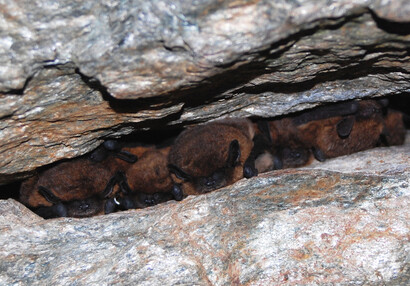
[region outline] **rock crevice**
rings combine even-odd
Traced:
[[[154,207],[83,219],[66,218],[50,220],[40,219],[14,200],[0,201],[0,255],[1,281],[7,284],[20,283],[34,285],[73,283],[123,284],[136,283],[140,285],[176,284],[203,285],[254,285],[328,283],[350,284],[405,285],[409,282],[408,253],[409,212],[403,211],[409,209],[409,143],[403,146],[374,149],[334,159],[301,169],[290,169],[270,172],[248,180],[244,179],[231,186],[202,196],[190,197],[181,202],[170,202]]]

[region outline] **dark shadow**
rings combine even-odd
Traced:
[[[373,11],[369,10],[372,17],[378,27],[379,28],[389,33],[399,35],[406,35],[410,34],[410,21],[408,22],[396,22],[387,20],[380,17]],[[409,16],[409,21],[410,19],[410,14]]]
[[[12,89],[6,92],[5,93],[9,95],[24,95],[24,91],[25,91],[28,85],[33,78],[34,76],[32,75],[27,78],[22,88],[16,89]]]
[[[119,99],[115,98],[110,94],[105,86],[101,84],[99,80],[95,78],[89,77],[80,72],[80,70],[76,67],[75,71],[81,78],[86,85],[90,88],[96,91],[100,92],[104,100],[108,102],[111,108],[115,111],[119,113],[135,113],[139,112],[143,110],[160,110],[173,105],[172,102],[169,102],[169,99],[164,96],[158,96],[149,98],[129,99]]]
[[[19,180],[18,182],[14,182],[6,185],[0,185],[0,199],[3,200],[11,198],[17,200],[18,200],[19,196],[19,191],[21,183]]]

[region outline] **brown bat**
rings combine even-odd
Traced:
[[[27,206],[39,213],[44,217],[58,217],[63,216],[84,217],[113,212],[120,209],[126,209],[117,199],[120,190],[116,186],[122,177],[121,173],[137,160],[137,156],[122,150],[114,141],[108,141],[94,151],[90,156],[86,156],[63,162],[56,164],[46,170],[38,171],[36,175],[23,182],[20,189],[20,201]],[[126,200],[122,200],[125,205],[130,203]]]
[[[194,127],[183,131],[176,139],[169,153],[169,167],[176,185],[181,187],[184,195],[203,194],[233,183],[244,177],[252,177],[258,173],[254,166],[254,157],[247,161],[254,145],[253,138],[255,133],[253,123],[246,119],[230,118],[212,122]]]
[[[153,205],[162,202],[173,199],[178,200],[182,200],[183,196],[181,189],[173,183],[168,167],[168,155],[170,147],[160,149],[156,149],[154,146],[126,148],[127,151],[138,156],[139,160],[135,163],[129,166],[125,171],[120,184],[122,191],[136,202],[141,202],[147,206]],[[137,203],[141,208],[141,203]]]
[[[316,159],[322,161],[326,159],[349,154],[378,146],[384,126],[383,112],[385,102],[376,100],[361,100],[363,101],[352,102],[352,104],[357,104],[357,110],[352,114],[340,115],[318,120],[313,120],[309,122],[298,125],[298,118],[293,118],[293,124],[295,124],[299,138],[307,147],[311,148]]]
[[[38,172],[37,175],[30,178],[23,182],[20,189],[20,201],[27,206],[33,209],[50,213],[48,216],[53,217],[66,216],[83,217],[106,213],[114,211],[112,208],[106,208],[105,203],[116,195],[113,192],[117,179],[118,174],[113,174],[109,167],[103,165],[92,161],[87,158],[79,158],[57,164],[43,171]]]

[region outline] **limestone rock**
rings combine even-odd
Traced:
[[[365,64],[395,66],[379,52],[387,48],[399,54],[399,60],[403,59],[409,36],[400,37],[386,33],[375,25],[386,20],[394,21],[393,31],[401,30],[408,20],[405,16],[410,9],[407,1],[399,0],[382,1],[348,0],[338,1],[330,4],[326,1],[257,1],[250,3],[246,1],[221,1],[209,0],[198,2],[182,1],[160,1],[150,2],[137,0],[125,1],[113,1],[61,2],[36,0],[20,2],[18,6],[12,1],[6,1],[2,33],[2,62],[0,90],[22,89],[29,78],[43,67],[72,62],[87,76],[97,78],[116,98],[133,98],[154,96],[196,84],[202,80],[251,62],[263,63],[263,67],[250,75],[271,74],[269,82],[278,83],[303,81],[320,74]],[[343,42],[335,42],[336,38],[319,37],[321,41],[314,41],[295,54],[293,62],[285,62],[276,56],[293,46],[297,47],[304,36],[342,27],[353,21],[355,29],[342,34]],[[300,63],[310,68],[300,69]],[[395,42],[386,45],[393,37]],[[323,64],[325,58],[333,59]]]
[[[244,179],[231,186],[202,196],[190,197],[181,202],[170,202],[150,208],[84,219],[65,218],[45,221],[31,214],[27,216],[27,210],[16,202],[9,200],[0,202],[0,284],[39,285],[71,284],[82,285],[96,284],[101,285],[123,284],[154,285],[298,285],[408,285],[410,278],[409,260],[410,250],[408,241],[410,214],[410,144],[402,146],[374,149],[316,164],[311,167],[270,172],[248,180]]]
[[[2,18],[0,25],[0,104],[0,185],[21,178],[36,168],[63,159],[81,155],[91,150],[101,142],[102,138],[119,136],[141,129],[163,129],[173,125],[198,123],[222,116],[255,116],[270,117],[302,110],[326,102],[333,102],[347,99],[410,93],[409,57],[410,39],[408,16],[410,2],[404,0],[372,1],[361,0],[325,1],[218,1],[214,0],[196,1],[101,1],[93,0],[84,2],[41,0],[15,2],[6,0],[2,6]]]

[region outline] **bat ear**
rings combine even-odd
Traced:
[[[100,162],[107,158],[108,154],[107,150],[103,148],[99,147],[91,153],[90,158],[92,161],[96,162]]]
[[[353,117],[346,117],[337,123],[336,128],[338,135],[341,138],[347,138],[350,134],[352,130],[355,120],[355,118]]]
[[[135,155],[129,152],[125,151],[118,151],[113,154],[114,156],[126,162],[131,163],[135,163],[138,159],[139,158]]]
[[[384,108],[388,106],[389,104],[389,99],[387,98],[380,98],[382,99],[378,99],[377,102]]]
[[[264,120],[261,120],[257,122],[257,126],[258,128],[261,132],[267,139],[269,143],[272,143],[272,138],[270,133],[269,124],[268,126],[268,121]]]
[[[236,139],[234,140],[232,140],[229,146],[228,157],[227,161],[227,165],[230,167],[234,167],[238,162],[240,158],[241,154],[239,143]]]
[[[115,203],[121,208],[119,209],[127,210],[132,209],[136,209],[137,207],[137,206],[134,201],[132,197],[127,195],[123,197],[118,197]]]
[[[178,167],[172,164],[168,164],[168,168],[171,173],[172,173],[178,178],[185,181],[188,181],[192,179],[191,176]]]
[[[114,200],[115,199],[109,199],[105,202],[104,209],[104,213],[107,214],[112,213],[116,211],[116,204]]]
[[[62,201],[57,197],[48,189],[42,186],[39,186],[38,189],[39,193],[49,202],[53,204],[58,204]]]

